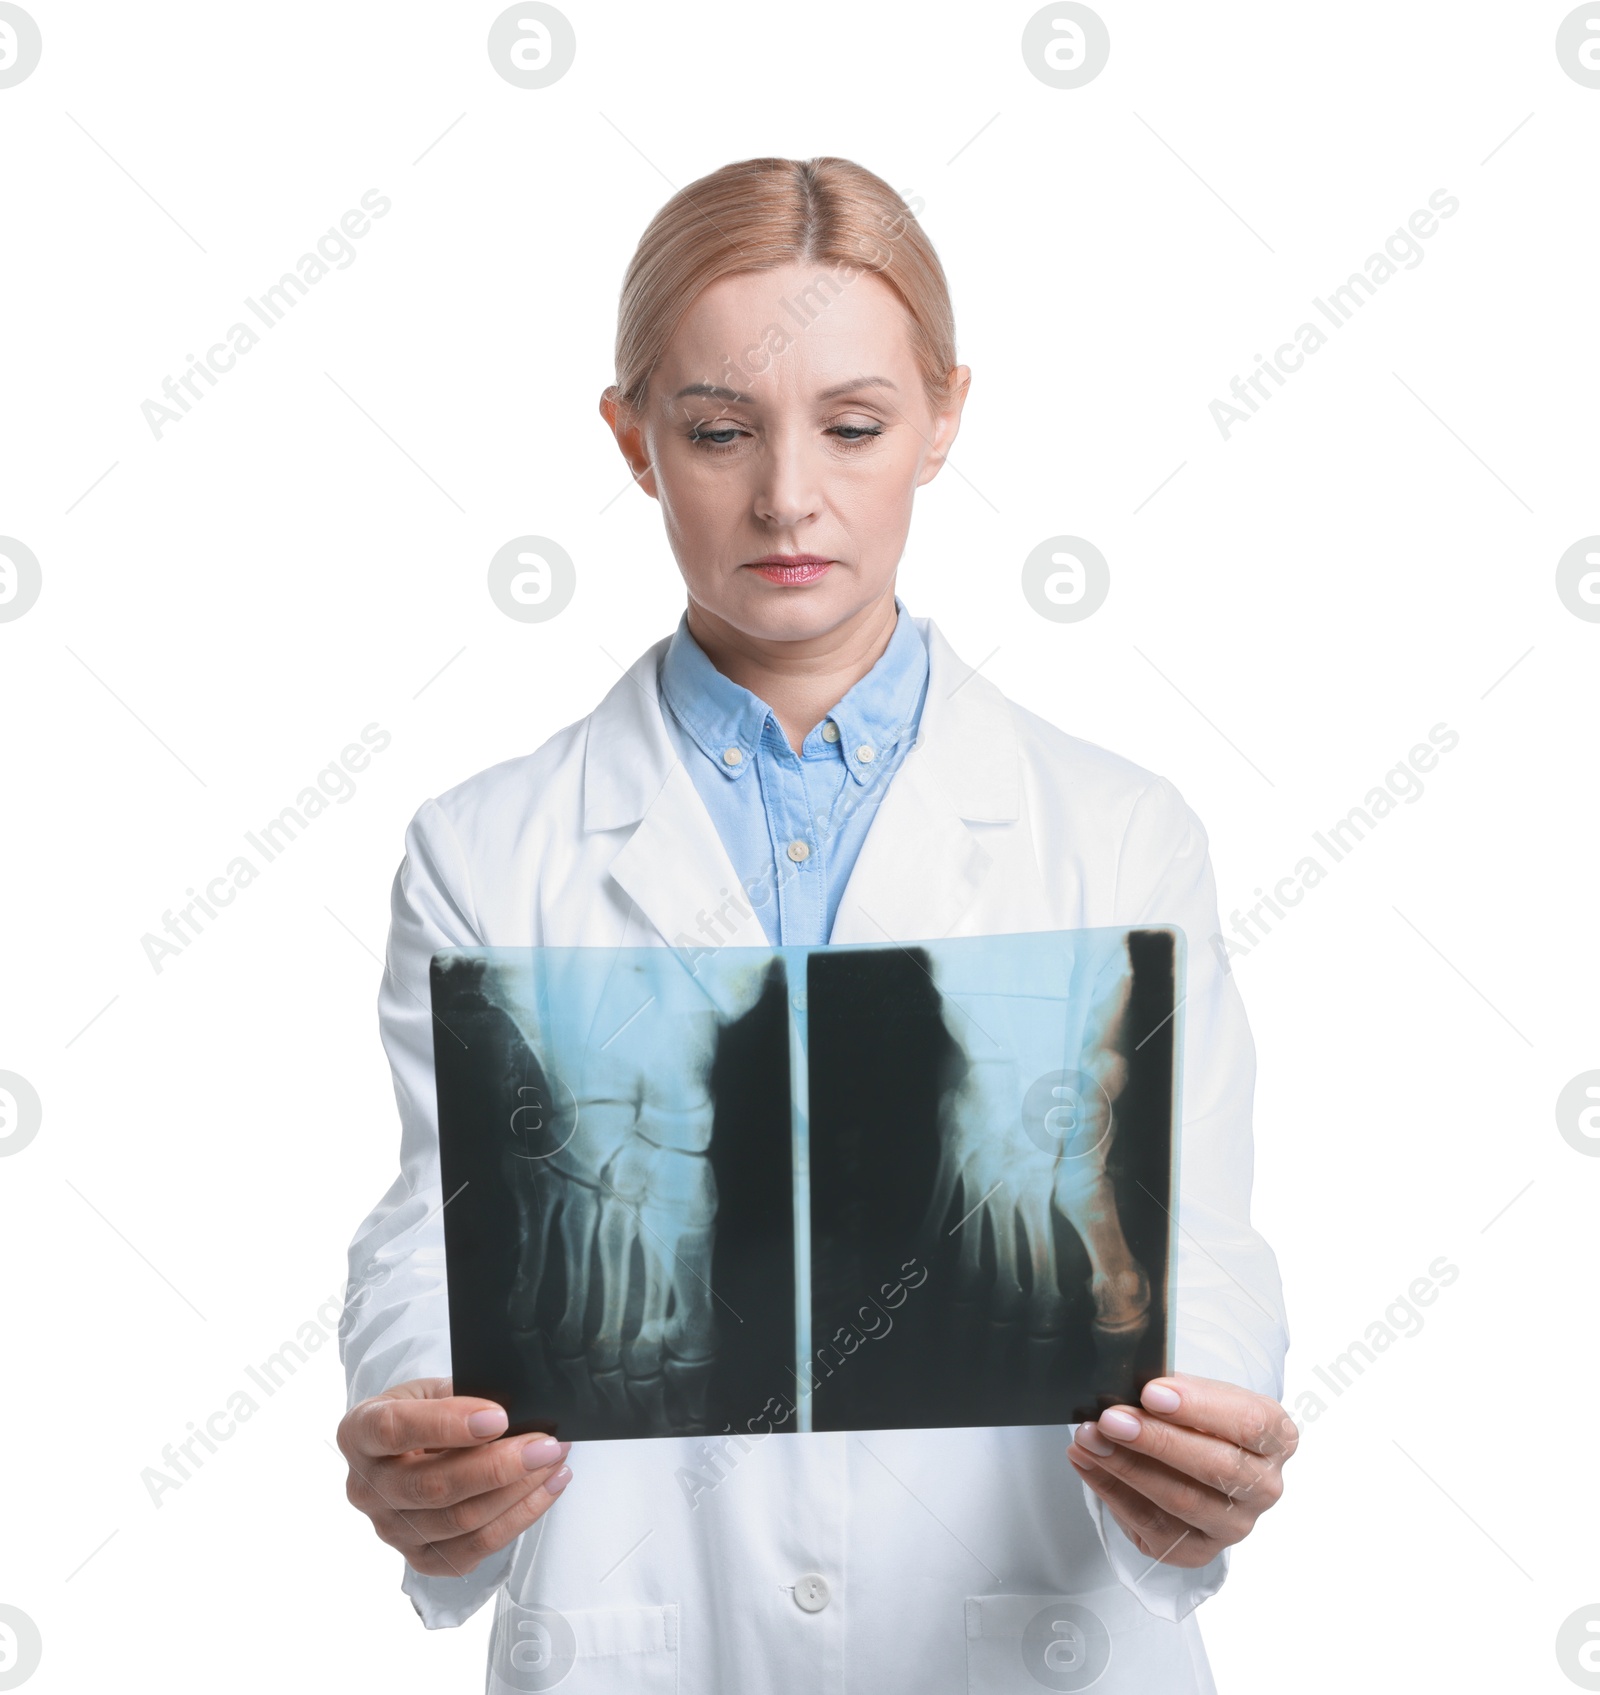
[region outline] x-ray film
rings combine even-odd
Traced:
[[[513,1433],[539,1429],[571,1440],[752,1432],[1060,1423],[1091,1417],[1171,1369],[1171,1292],[1183,966],[1181,931],[1158,928],[1029,933],[879,947],[453,949],[432,959],[432,997],[454,1389],[503,1403]]]

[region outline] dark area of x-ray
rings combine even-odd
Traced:
[[[1153,931],[1130,934],[1131,989],[1115,1046],[1127,1069],[1110,1126],[1091,1125],[1076,1145],[1052,1127],[1022,1125],[1021,1152],[1036,1168],[1018,1172],[1016,1160],[970,1161],[971,1182],[948,1181],[960,1140],[998,1139],[993,1121],[958,1127],[962,1086],[975,1067],[951,1035],[924,949],[818,952],[810,958],[813,1379],[816,1429],[849,1429],[1054,1423],[1090,1418],[1114,1402],[1137,1401],[1139,1387],[1164,1370],[1170,1189],[1174,984],[1172,935]],[[1096,1276],[1128,1285],[1121,1303],[1095,1293]]]
[[[454,1388],[505,1404],[513,1433],[538,1429],[571,1438],[1069,1422],[1129,1399],[1166,1365],[1177,961],[1173,932],[1152,930],[814,950],[724,950],[718,968],[745,966],[749,986],[730,1012],[667,950],[471,950],[434,959],[435,1044]],[[803,1049],[796,1049],[790,1005],[804,1008]],[[805,1078],[791,1078],[791,1052],[806,1052]]]

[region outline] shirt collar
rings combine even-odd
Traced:
[[[871,781],[879,762],[897,748],[919,716],[929,669],[927,648],[909,613],[897,598],[897,623],[885,649],[873,666],[808,734],[801,747],[804,758],[838,755],[858,785]],[[718,671],[688,630],[686,613],[668,643],[659,670],[660,693],[688,736],[729,780],[736,780],[752,765],[768,720],[776,721],[767,702]],[[830,724],[838,729],[837,741],[822,733]]]

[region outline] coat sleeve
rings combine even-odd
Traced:
[[[391,1068],[401,1124],[400,1174],[357,1231],[348,1251],[349,1277],[340,1339],[350,1407],[406,1380],[450,1375],[451,1364],[433,1048],[429,971],[432,953],[444,948],[481,946],[465,858],[453,829],[434,800],[421,806],[407,830],[404,857],[393,883],[387,958],[378,999],[380,1034]],[[401,1587],[428,1628],[455,1626],[471,1616],[506,1578],[515,1542],[459,1578],[427,1577],[407,1565]]]
[[[1215,884],[1204,827],[1171,784],[1158,778],[1142,793],[1132,810],[1119,861],[1116,902],[1118,923],[1176,925],[1184,931],[1187,963],[1182,996],[1181,1125],[1178,1178],[1175,1366],[1178,1370],[1230,1382],[1281,1400],[1288,1333],[1276,1255],[1250,1223],[1253,1153],[1251,1120],[1256,1054],[1239,992],[1221,948]],[[1123,1582],[1158,1616],[1178,1620],[1220,1588],[1229,1567],[1226,1549],[1204,1567],[1190,1570],[1153,1563],[1126,1538],[1097,1496],[1085,1486],[1085,1498],[1110,1562]]]

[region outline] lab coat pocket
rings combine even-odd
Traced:
[[[520,1605],[502,1590],[494,1621],[489,1654],[488,1695],[519,1695],[557,1689],[569,1695],[678,1695],[678,1609],[675,1603],[561,1611],[553,1608]]]
[[[1096,1695],[1200,1695],[1213,1689],[1201,1655],[1198,1668],[1190,1645],[1193,1628],[1156,1618],[1121,1585],[1072,1595],[1004,1594],[966,1598],[967,1695],[1038,1695],[1041,1690],[1094,1691]]]

